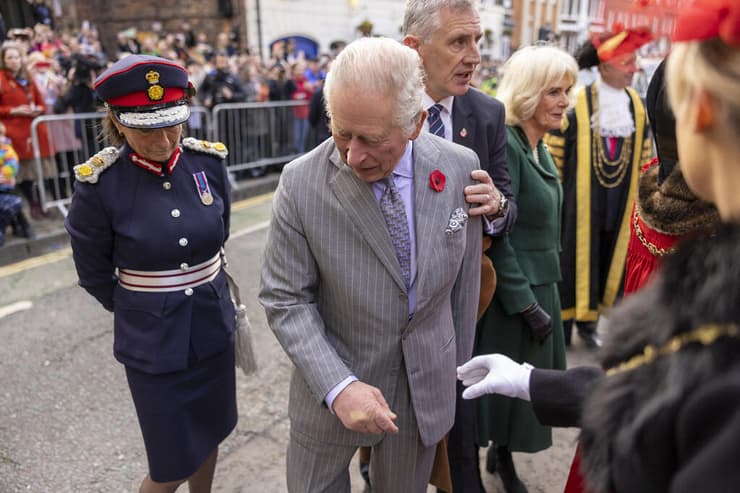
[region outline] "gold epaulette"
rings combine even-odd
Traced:
[[[74,172],[77,180],[82,182],[97,183],[99,175],[113,164],[119,158],[119,152],[117,148],[111,146],[103,149],[94,155],[84,163],[74,166]]]
[[[184,148],[217,156],[222,159],[225,159],[228,154],[228,148],[221,142],[211,142],[209,141],[196,139],[192,137],[183,138],[182,144]]]

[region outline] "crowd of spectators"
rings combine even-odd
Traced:
[[[269,147],[269,156],[290,156],[308,151],[330,135],[326,115],[323,108],[322,85],[334,57],[343,47],[342,43],[333,44],[330,50],[311,58],[298,50],[292,39],[274,41],[267,56],[262,57],[257,49],[243,47],[236,29],[213,32],[196,31],[187,21],[174,30],[165,30],[159,22],[154,22],[146,32],[133,27],[120,31],[109,46],[103,46],[98,27],[84,20],[75,30],[63,27],[44,0],[29,0],[33,11],[34,26],[6,29],[0,17],[0,42],[13,44],[21,53],[29,80],[33,81],[42,94],[45,114],[84,113],[95,111],[99,105],[91,85],[98,73],[115,61],[130,54],[150,54],[176,61],[186,67],[196,90],[193,103],[209,110],[221,103],[305,101],[307,105],[285,108],[276,125],[255,111],[231,133],[242,133],[226,144],[236,144],[235,155],[245,163]],[[48,125],[53,150],[60,170],[95,152],[100,144],[96,139],[95,129],[81,121]],[[471,83],[492,96],[496,95],[500,61],[484,55]],[[46,195],[59,199],[72,185],[47,185]],[[264,168],[247,169],[246,177],[264,173]],[[34,219],[39,217],[38,207],[34,206]]]
[[[197,31],[186,21],[177,29],[167,32],[158,21],[153,23],[149,31],[140,31],[133,27],[118,32],[113,46],[103,46],[98,28],[85,21],[75,30],[56,27],[53,12],[45,0],[30,0],[34,26],[5,30],[0,17],[0,42],[16,42],[27,58],[36,52],[36,64],[45,67],[44,79],[50,81],[46,97],[47,113],[82,112],[93,108],[91,81],[106,66],[129,54],[151,54],[180,62],[188,69],[197,92],[194,104],[210,108],[223,102],[310,101],[314,92],[320,89],[331,61],[344,45],[332,46],[332,51],[309,57],[297,50],[292,39],[273,42],[269,55],[261,57],[256,50],[240,47],[238,32],[234,29],[215,33]],[[293,108],[291,128],[286,130],[289,150],[300,153],[310,149],[328,135],[324,118],[309,118],[308,107]],[[495,96],[497,61],[483,60],[474,84]]]
[[[195,91],[193,105],[203,106],[209,111],[216,105],[223,103],[291,101],[305,101],[306,106],[286,108],[277,125],[268,123],[255,112],[239,129],[247,138],[234,138],[235,152],[247,156],[244,146],[250,141],[256,146],[261,145],[254,137],[269,131],[279,148],[270,150],[275,155],[291,155],[306,152],[328,136],[325,117],[309,120],[309,101],[322,85],[333,53],[310,58],[298,52],[291,40],[274,42],[268,57],[262,59],[254,50],[240,49],[237,31],[215,33],[197,32],[185,21],[174,31],[164,31],[159,23],[153,23],[150,31],[144,32],[131,28],[119,32],[111,46],[103,46],[98,27],[85,21],[75,30],[64,28],[43,0],[32,0],[33,26],[6,28],[0,16],[0,44],[20,54],[21,69],[8,74],[19,86],[39,89],[40,99],[34,102],[37,112],[33,115],[95,112],[100,106],[93,89],[93,82],[98,74],[115,61],[130,54],[150,54],[176,61],[188,69]],[[58,170],[44,168],[44,177],[32,176],[35,169],[32,152],[24,154],[19,172],[24,181],[19,180],[17,191],[26,198],[32,218],[40,221],[50,214],[41,207],[44,200],[65,198],[71,190],[68,169],[97,151],[101,145],[92,122],[79,119],[74,121],[50,122],[46,125],[51,165],[55,160]],[[0,90],[0,107],[7,106],[9,119],[16,104]],[[20,143],[13,142],[17,150],[31,149],[30,122],[28,133]],[[264,173],[265,168],[249,169],[246,177]],[[54,179],[47,179],[47,170]],[[0,116],[0,123],[8,119]]]

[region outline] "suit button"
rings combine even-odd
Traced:
[[[182,271],[186,271],[189,267],[190,266],[186,263],[184,262],[180,264],[180,268]]]
[[[193,289],[191,288],[187,288],[186,290],[185,288],[184,294],[187,296],[192,296],[193,292]]]
[[[172,188],[172,184],[170,182],[166,181],[162,184],[164,190],[169,190]]]
[[[188,239],[184,237],[182,238],[180,238],[178,243],[179,243],[180,246],[184,247],[188,245]]]
[[[171,216],[174,218],[176,218],[180,217],[181,214],[179,209],[173,209],[171,212]]]

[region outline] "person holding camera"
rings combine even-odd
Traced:
[[[218,52],[215,56],[215,70],[208,74],[205,78],[200,88],[199,93],[200,98],[204,105],[210,110],[216,105],[222,103],[241,102],[246,100],[246,96],[242,81],[230,68],[229,63],[229,56],[224,52]]]

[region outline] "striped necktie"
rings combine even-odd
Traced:
[[[401,273],[407,289],[410,287],[411,269],[411,244],[407,218],[405,208],[403,202],[394,182],[392,174],[382,180],[386,187],[380,200],[380,209],[383,216],[401,269]]]
[[[428,108],[428,117],[429,131],[433,134],[445,138],[445,129],[444,124],[441,117],[441,111],[443,110],[443,106],[440,104],[436,104]]]

